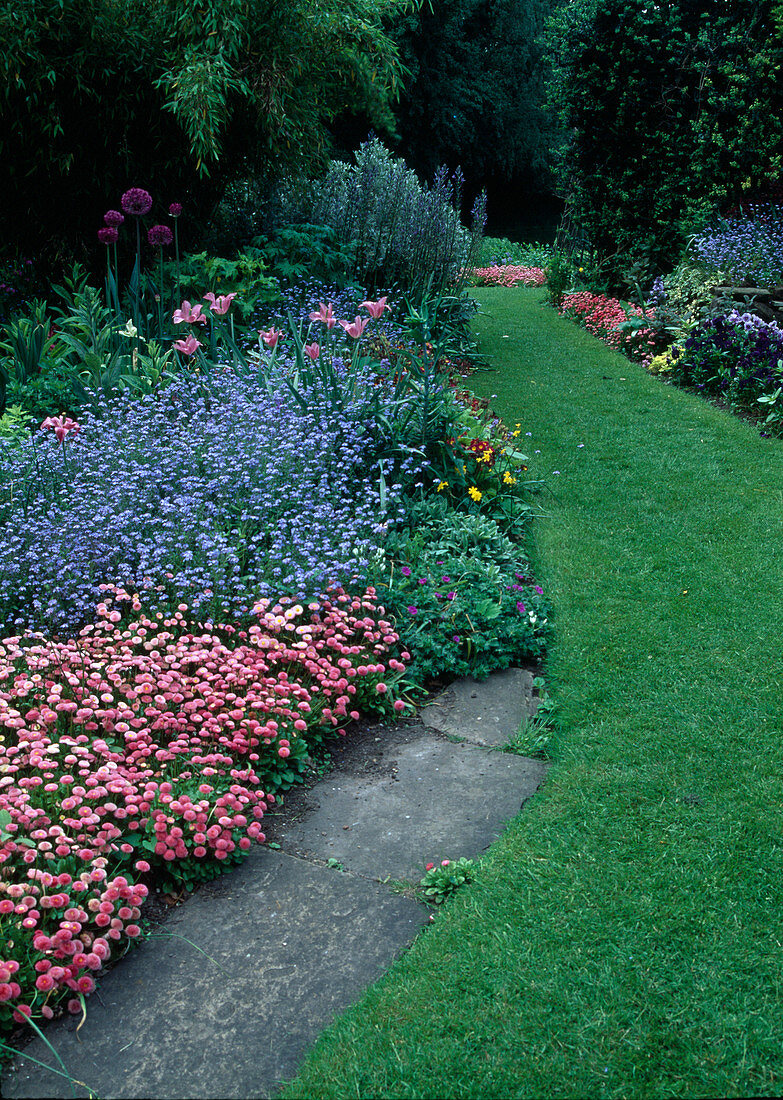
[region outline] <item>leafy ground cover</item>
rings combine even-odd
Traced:
[[[783,536],[781,444],[683,391],[666,386],[541,305],[540,291],[489,289],[474,292],[489,313],[477,323],[483,349],[494,354],[498,373],[477,382],[511,423],[520,418],[554,485],[536,529],[537,576],[557,607],[556,633],[545,668],[558,713],[554,764],[545,787],[477,866],[473,882],[442,907],[436,922],[392,971],[323,1035],[286,1096],[651,1096],[780,1094],[783,1065],[779,1005],[779,937],[776,930],[783,856],[779,829],[781,660],[777,627],[783,607],[783,579],[776,549]]]

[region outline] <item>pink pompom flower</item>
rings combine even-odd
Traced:
[[[154,225],[147,231],[148,242],[151,246],[158,247],[169,247],[173,242],[173,235],[168,226],[160,225]]]
[[[133,216],[140,217],[148,214],[152,207],[153,203],[151,195],[145,190],[141,188],[130,188],[121,196],[121,206],[124,213]]]

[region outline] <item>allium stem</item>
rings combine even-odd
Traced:
[[[158,300],[158,311],[159,339],[163,341],[163,280],[164,276],[163,271],[163,250],[161,246],[159,249],[159,277]]]
[[[180,259],[178,240],[178,219],[174,217],[174,235],[175,249],[176,267],[177,289],[176,302],[181,301],[181,282]]]

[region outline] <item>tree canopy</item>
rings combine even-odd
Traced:
[[[127,0],[0,0],[0,161],[4,193],[0,222],[5,239],[31,247],[41,239],[66,239],[86,230],[106,204],[130,185],[152,187],[178,199],[186,194],[202,209],[236,176],[293,174],[310,170],[325,157],[328,121],[347,107],[362,108],[379,128],[391,123],[390,104],[397,91],[402,70],[397,47],[383,27],[390,14],[416,7],[416,0]]]
[[[544,70],[540,40],[552,0],[441,0],[400,15],[391,26],[404,64],[409,71],[396,113],[401,151],[424,174],[430,177],[441,164],[462,167],[470,181],[485,183],[493,177],[518,177],[530,192],[549,188],[549,151],[554,125],[553,115],[544,106]]]

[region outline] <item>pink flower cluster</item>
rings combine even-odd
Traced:
[[[41,430],[52,429],[58,441],[61,443],[71,434],[75,437],[80,432],[80,424],[64,414],[56,417],[48,417],[43,420],[40,426]]]
[[[170,615],[144,613],[140,596],[105,585],[96,623],[65,642],[38,636],[0,640],[0,943],[15,945],[0,969],[0,1026],[4,1010],[41,1012],[57,991],[90,992],[92,979],[84,971],[97,969],[114,941],[138,935],[138,907],[147,889],[126,876],[155,867],[177,877],[176,866],[194,862],[219,868],[265,839],[259,823],[274,795],[265,793],[309,731],[341,727],[364,706],[401,709],[392,689],[406,668],[389,652],[400,640],[375,603],[374,588],[352,598],[339,589],[304,607],[287,598],[259,602],[256,621],[248,628],[188,623],[186,604]]]
[[[174,311],[172,317],[173,323],[177,325],[185,323],[196,325],[207,325],[207,316],[202,313],[204,308],[202,304],[191,305],[190,301],[184,300],[179,308]],[[228,313],[232,303],[237,294],[233,292],[222,296],[217,296],[211,291],[204,295],[204,299],[209,305],[212,315],[223,316]],[[174,342],[173,347],[188,357],[192,356],[203,344],[191,334],[185,338]]]
[[[477,281],[478,285],[488,285],[512,287],[517,285],[534,286],[542,286],[546,281],[546,274],[544,268],[505,264],[473,269],[472,275]]]
[[[68,1008],[76,1013],[81,1007],[79,996],[91,993],[96,985],[91,973],[97,972],[122,940],[139,936],[140,905],[149,892],[143,883],[134,883],[123,875],[108,876],[106,857],[98,857],[82,873],[53,872],[32,866],[12,880],[0,880],[0,910],[6,954],[17,957],[0,957],[0,1022],[7,1012],[17,1021],[37,1013],[51,1019],[54,1005],[70,992],[77,994],[68,1001]]]
[[[652,329],[645,327],[623,332],[617,327],[632,318],[644,317],[642,310],[632,305],[626,306],[618,300],[587,291],[564,294],[558,312],[582,326],[609,346],[626,354],[629,358],[644,363],[653,355],[656,347],[656,338]],[[647,317],[654,317],[654,310],[648,308]]]

